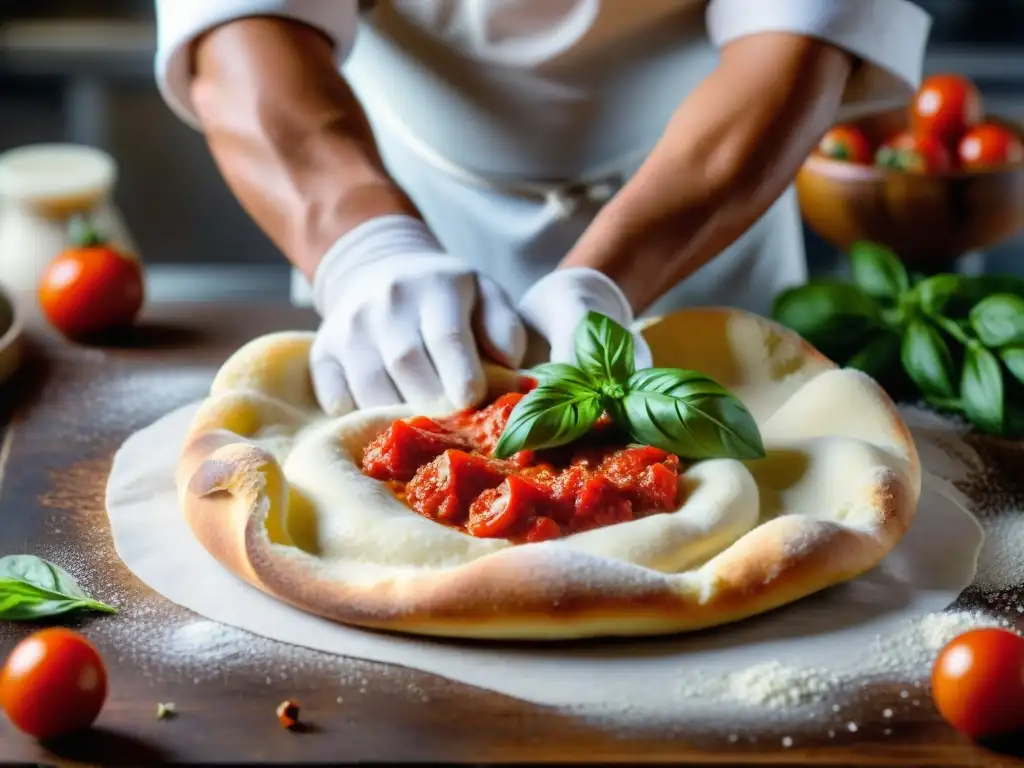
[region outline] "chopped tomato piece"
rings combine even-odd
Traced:
[[[506,474],[502,463],[482,456],[470,454],[462,450],[450,449],[419,469],[406,487],[406,501],[416,510],[426,516],[451,523],[461,523],[467,518],[471,502],[484,491],[502,484]]]
[[[578,496],[575,507],[575,513],[581,527],[585,528],[596,527],[633,520],[632,504],[626,493],[618,487],[605,475],[594,475],[587,480]]]
[[[467,446],[465,441],[447,432],[438,424],[432,420],[420,417],[412,420],[396,420],[389,429],[382,433],[364,449],[362,467],[365,474],[379,480],[410,480],[419,468],[450,448]]]
[[[512,533],[519,525],[534,516],[536,508],[544,503],[545,497],[544,491],[521,477],[511,476],[506,478],[501,485],[483,492],[471,506],[466,530],[474,536],[489,538],[500,538]]]
[[[677,499],[679,492],[679,477],[677,471],[665,464],[657,463],[648,467],[643,474],[637,493],[637,499],[641,507],[658,511],[671,511],[677,507]]]
[[[654,447],[629,445],[606,416],[598,421],[583,440],[556,449],[520,452],[507,459],[495,459],[492,453],[512,412],[524,395],[517,392],[503,395],[481,409],[470,409],[442,419],[414,418],[395,422],[364,449],[363,473],[384,482],[415,511],[442,524],[455,526],[471,535],[523,542],[540,541],[677,509],[679,458]]]
[[[561,530],[559,526],[555,521],[548,517],[536,517],[530,522],[525,535],[525,540],[529,542],[536,542],[545,541],[557,538],[561,535]]]
[[[490,405],[479,411],[463,411],[458,426],[453,429],[463,434],[482,453],[491,454],[500,438],[513,409],[525,395],[522,393],[515,392],[502,395]]]

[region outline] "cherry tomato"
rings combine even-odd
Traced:
[[[968,631],[955,638],[940,652],[932,670],[932,695],[938,711],[954,728],[975,739],[1004,734],[1024,728],[1024,638],[1004,629],[987,628]]]
[[[107,695],[107,677],[103,660],[94,646],[79,633],[63,628],[48,628],[35,633],[22,640],[12,651],[0,673],[0,703],[12,723],[24,732],[41,740],[50,739],[89,727],[99,714]]]
[[[127,257],[105,244],[93,231],[86,229],[80,239],[80,244],[59,255],[48,265],[41,278],[39,289],[39,302],[44,313],[57,330],[69,337],[85,337],[130,325],[140,311],[144,296],[144,286],[141,268],[136,260]]]
[[[878,166],[911,173],[942,173],[950,171],[953,167],[951,155],[939,140],[929,135],[917,135],[910,132],[903,132],[887,141],[876,153],[874,163]]]
[[[964,169],[973,171],[998,169],[1024,161],[1024,144],[1018,136],[1004,127],[989,122],[975,127],[968,131],[960,141],[958,148],[959,161]]]
[[[853,163],[870,164],[872,160],[872,154],[870,144],[864,135],[858,128],[848,125],[837,125],[830,129],[819,142],[818,151],[824,156]]]
[[[982,100],[978,89],[966,78],[958,75],[938,74],[926,78],[914,97],[911,107],[911,126],[914,132],[920,135],[925,134],[936,138],[951,151],[968,129],[980,123],[984,116]]]

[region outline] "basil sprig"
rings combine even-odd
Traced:
[[[777,295],[773,311],[775,319],[796,331],[830,358],[872,375],[896,400],[922,399],[939,409],[961,414],[980,431],[1008,436],[1024,436],[1024,278],[996,275],[972,277],[946,273],[929,276],[912,276],[894,252],[880,244],[859,242],[852,245],[849,254],[852,282],[813,281]]]
[[[582,437],[605,412],[637,443],[653,446],[691,460],[718,458],[753,459],[764,457],[765,449],[756,422],[743,404],[720,385],[700,372],[671,368],[635,369],[633,336],[627,329],[600,313],[589,312],[580,323],[574,337],[576,364],[546,363],[530,371],[539,384],[516,405],[496,446],[495,457],[506,458],[520,450],[539,450],[568,444]]]
[[[0,620],[35,620],[79,610],[90,610],[107,613],[116,613],[116,608],[89,597],[73,577],[55,564],[32,555],[13,555],[0,558]]]

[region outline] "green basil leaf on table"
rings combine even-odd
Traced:
[[[698,372],[667,368],[654,368],[638,371],[627,381],[625,397],[613,405],[619,420],[635,441],[660,448],[690,460],[719,458],[752,459],[762,458],[765,454],[762,438],[754,418],[743,404],[715,381]]]
[[[1000,352],[1000,356],[1003,363],[1015,379],[1022,384],[1024,384],[1024,346],[1013,346],[1003,348]]]
[[[779,294],[775,300],[772,313],[775,320],[795,331],[825,354],[839,357],[852,345],[859,344],[871,331],[881,326],[880,307],[867,293],[849,284],[820,281],[789,289]]]
[[[590,311],[577,328],[574,337],[574,346],[578,366],[596,385],[625,382],[635,369],[634,339],[630,331],[606,316]]]
[[[537,381],[538,385],[551,383],[564,382],[582,389],[594,389],[593,383],[579,368],[565,363],[550,362],[541,364],[529,369],[525,372]]]
[[[918,318],[909,322],[904,334],[901,347],[901,358],[904,369],[923,394],[946,398],[956,397],[954,366],[953,357],[948,345],[939,332],[925,320]]]
[[[999,293],[990,296],[982,300],[971,309],[969,317],[971,326],[980,341],[988,347],[997,347],[1024,344],[1024,299],[1013,294]]]
[[[495,458],[506,458],[521,450],[539,450],[567,444],[583,436],[603,413],[602,397],[590,387],[576,386],[566,382],[551,382],[537,387],[521,399],[512,410],[505,428],[494,450]]]
[[[89,597],[72,576],[55,564],[33,555],[11,555],[0,558],[0,619],[13,620],[34,620],[82,609],[115,614],[116,608]]]
[[[960,389],[963,412],[972,423],[983,431],[994,434],[1002,434],[1004,422],[1004,385],[1001,368],[995,354],[975,343],[967,348],[965,356]]]
[[[911,287],[907,270],[897,256],[888,248],[882,245],[864,241],[852,243],[849,254],[852,275],[855,283],[868,294],[876,298],[896,300]]]

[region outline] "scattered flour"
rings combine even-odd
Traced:
[[[1013,585],[1024,585],[1024,511],[1017,509],[978,518],[985,532],[985,538],[974,583],[979,589],[1001,589]]]
[[[825,717],[801,717],[821,734],[854,733],[866,724],[852,721],[850,708],[833,702],[869,696],[874,688],[886,692],[876,711],[884,725],[894,725],[909,706],[920,705],[935,654],[956,635],[975,627],[1012,626],[1011,619],[1024,623],[1024,549],[1024,479],[1019,489],[1005,486],[1014,473],[1004,468],[996,475],[987,475],[978,468],[996,465],[988,454],[981,461],[970,445],[946,426],[939,457],[922,452],[922,460],[931,471],[938,464],[944,480],[959,491],[986,531],[986,540],[980,559],[975,587],[988,611],[954,611],[924,615],[888,635],[876,637],[863,653],[831,668],[789,666],[770,660],[711,679],[684,671],[662,691],[651,691],[649,704],[654,707],[722,705],[731,710],[784,713],[825,711]],[[78,528],[75,551],[39,553],[66,564],[90,592],[119,606],[131,621],[90,622],[86,632],[120,663],[132,664],[156,684],[190,679],[197,684],[239,677],[265,679],[268,687],[287,681],[318,679],[334,687],[338,703],[386,687],[423,704],[431,701],[430,678],[402,668],[361,661],[282,644],[195,616],[113,574],[120,566],[107,539],[106,528],[94,520]],[[58,494],[46,504],[59,511],[81,504],[81,486],[71,476],[67,500]],[[1002,447],[1001,463],[1018,467],[1024,462],[1024,449]],[[783,737],[783,747],[793,747],[794,736]],[[937,438],[924,449],[936,453]],[[741,738],[732,732],[730,743]],[[98,497],[94,508],[103,509]]]
[[[721,678],[709,680],[697,675],[683,680],[679,693],[683,699],[715,699],[749,707],[783,710],[819,705],[868,684],[921,682],[930,672],[930,667],[938,651],[956,636],[969,629],[992,626],[1009,627],[1011,623],[1003,618],[980,612],[945,612],[925,615],[887,636],[878,636],[866,653],[835,669],[786,666],[776,661],[770,661],[737,670]],[[841,712],[841,707],[835,703],[831,708],[833,712]],[[909,691],[902,690],[899,697],[909,698]],[[882,716],[892,717],[892,709],[886,709]]]
[[[824,669],[810,667],[806,668],[787,667],[776,661],[769,661],[736,671],[722,678],[708,681],[696,676],[688,683],[684,681],[681,693],[684,698],[696,698],[705,699],[712,697],[739,704],[777,709],[796,707],[827,700],[841,687],[842,681],[838,676]]]
[[[1015,479],[1024,460],[1024,444],[968,439],[965,425],[911,408],[907,422],[926,433],[927,440],[918,440],[923,465],[939,476],[976,516],[986,535],[972,589],[987,610],[953,610],[921,616],[888,635],[878,636],[863,654],[833,668],[785,666],[777,661],[768,661],[710,680],[698,674],[683,677],[678,693],[683,700],[724,701],[743,708],[780,711],[812,708],[878,687],[904,686],[897,694],[901,702],[920,707],[922,698],[913,698],[910,689],[926,689],[935,655],[956,636],[972,628],[997,627],[1017,629],[1024,613],[1024,480]],[[892,720],[897,714],[890,705],[881,710],[883,720]],[[859,725],[852,721],[845,724],[847,731],[858,731]],[[842,711],[841,705],[831,705],[833,716]]]

